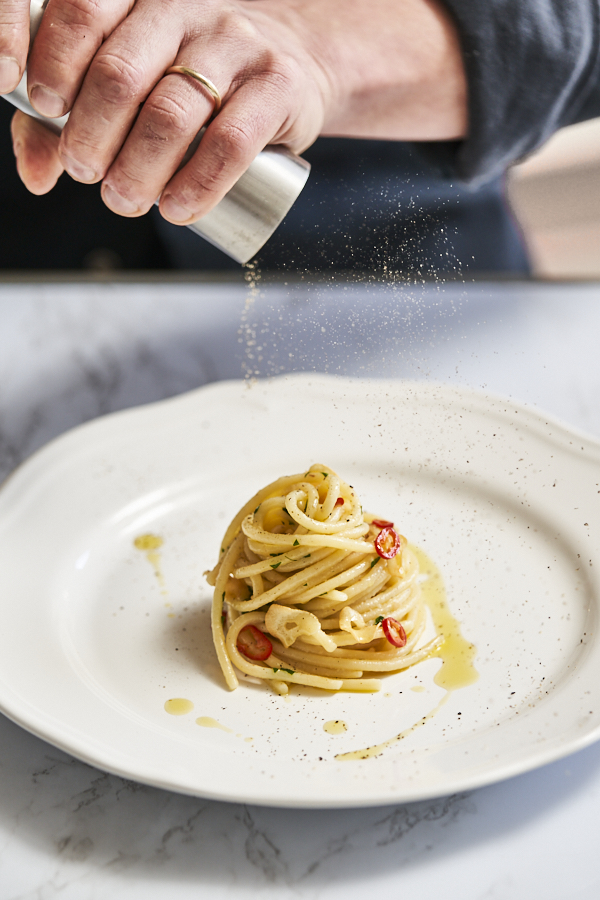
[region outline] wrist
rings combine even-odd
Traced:
[[[305,42],[312,57],[321,70],[324,95],[324,121],[321,134],[399,140],[451,140],[463,138],[467,131],[467,85],[460,45],[455,23],[440,0],[322,0],[289,0],[281,4],[294,13],[305,33]]]

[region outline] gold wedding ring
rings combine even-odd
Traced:
[[[214,102],[213,112],[213,116],[219,112],[222,102],[219,92],[215,85],[209,79],[192,69],[185,66],[175,65],[166,70],[165,75],[172,74],[179,74],[188,76],[200,83],[210,94]]]

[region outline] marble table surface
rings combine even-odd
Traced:
[[[595,900],[600,894],[600,744],[530,773],[477,791],[415,804],[344,811],[296,811],[220,803],[171,794],[95,770],[47,744],[0,716],[0,900],[101,900],[152,900],[156,898],[309,898],[418,897],[422,900]],[[270,284],[253,290],[241,284],[0,284],[0,479],[49,439],[77,424],[112,411],[160,399],[224,378],[267,377],[287,371],[310,370],[355,375],[432,379],[479,387],[531,403],[600,438],[600,286],[592,285],[493,284],[402,286],[367,284]]]

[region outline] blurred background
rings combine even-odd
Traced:
[[[410,145],[389,142],[322,139],[304,154],[314,167],[306,188],[279,230],[258,256],[257,265],[263,273],[335,275],[344,272],[365,272],[376,278],[437,279],[509,278],[594,279],[600,275],[600,120],[594,120],[559,131],[541,151],[513,168],[507,176],[476,190],[452,181]],[[0,103],[0,212],[3,240],[0,247],[0,268],[4,276],[72,271],[79,277],[157,272],[169,277],[178,272],[240,274],[240,266],[186,229],[167,224],[155,210],[139,219],[125,219],[111,213],[100,200],[99,187],[77,184],[64,174],[51,194],[35,198],[24,189],[16,173],[9,128],[13,108],[6,102]]]

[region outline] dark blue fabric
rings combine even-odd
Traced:
[[[560,127],[600,115],[600,0],[444,0],[457,24],[462,47],[469,89],[469,136],[464,142],[422,146],[423,150],[454,176],[478,184],[499,175],[513,162],[537,148]]]
[[[497,178],[478,190],[442,177],[435,167],[424,161],[409,145],[393,142],[334,139],[320,139],[303,155],[313,164],[309,181],[290,213],[258,256],[258,264],[264,269],[292,272],[362,271],[383,275],[414,277],[483,272],[509,272],[527,274],[529,267],[518,231],[503,200],[502,180]],[[169,225],[157,215],[157,225],[176,268],[236,268],[235,264],[188,230]]]

